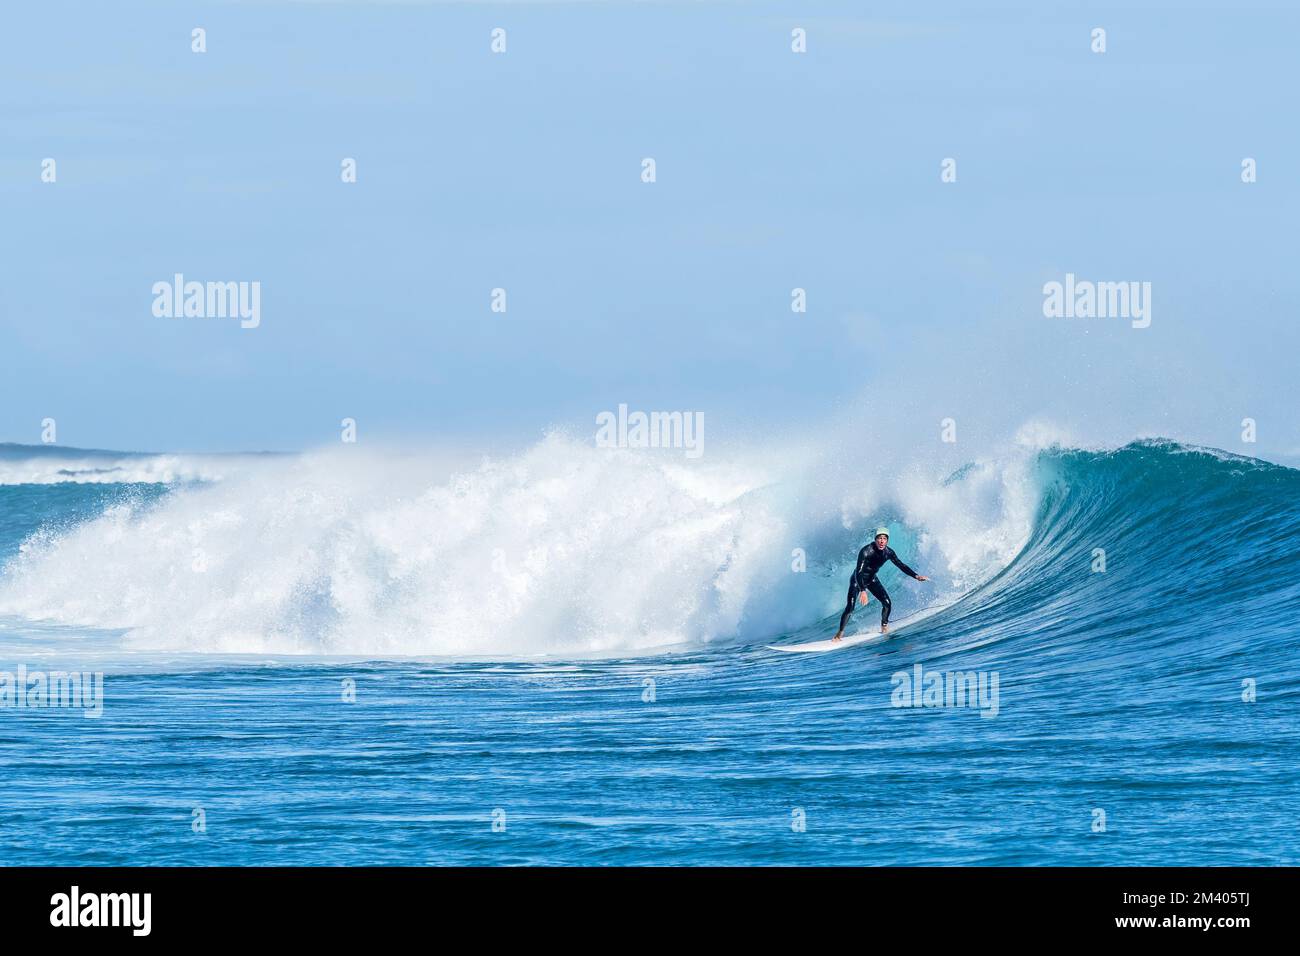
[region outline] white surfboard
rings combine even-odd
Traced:
[[[878,631],[864,632],[847,636],[837,642],[829,639],[820,641],[781,645],[766,645],[766,649],[792,653],[812,653],[832,651],[874,641],[883,641],[894,637],[899,631],[924,620],[931,615],[921,613],[945,606],[940,604],[935,604],[907,615],[902,621],[891,623],[889,632],[883,634]]]
[[[844,637],[839,641],[827,640],[784,645],[768,645],[767,649],[793,653],[827,652],[853,646],[871,641],[889,637],[892,632],[883,635],[877,632],[873,633],[864,633]]]

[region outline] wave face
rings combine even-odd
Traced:
[[[1276,638],[1300,618],[1300,552],[1295,545],[1300,526],[1300,471],[1253,459],[1166,441],[1141,441],[1110,452],[1049,451],[1038,457],[1039,499],[1032,532],[1017,559],[934,622],[950,637],[978,633],[983,641],[1031,639],[1043,651],[1042,635],[1050,635],[1051,647],[1073,654],[1082,666],[1100,663],[1113,639],[1134,638],[1157,661],[1191,643],[1211,642],[1221,653],[1282,651]]]
[[[1186,705],[1189,697],[1232,698],[1243,692],[1243,680],[1268,685],[1272,696],[1291,700],[1300,695],[1300,659],[1288,634],[1300,618],[1300,472],[1254,459],[1162,441],[1141,441],[1110,452],[1048,450],[1037,461],[1040,495],[1032,532],[1020,554],[999,574],[923,625],[924,637],[934,654],[959,654],[979,649],[1062,677],[1036,687],[1036,693],[1089,698],[1100,712],[1153,704]]]
[[[890,522],[896,551],[935,580],[924,587],[885,570],[895,597],[895,619],[947,606],[925,625],[951,640],[978,633],[987,642],[1046,629],[1062,642],[1142,632],[1153,642],[1197,629],[1266,634],[1297,618],[1297,565],[1288,541],[1300,526],[1300,471],[1168,442],[1139,442],[1113,452],[1048,450],[968,465],[940,481],[912,471],[860,485],[851,496],[813,495],[825,474],[733,463],[689,468],[671,458],[591,447],[556,434],[514,458],[432,478],[428,463],[330,454],[227,463],[218,479],[147,482],[140,475],[202,473],[202,464],[140,457],[123,482],[47,482],[2,487],[0,614],[53,624],[123,630],[125,647],[138,650],[367,655],[610,655],[823,633],[838,612],[856,550],[875,523]],[[67,461],[50,460],[43,475],[66,471]],[[875,609],[854,617],[863,627]]]

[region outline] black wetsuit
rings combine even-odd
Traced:
[[[849,585],[847,603],[840,620],[839,631],[843,631],[853,611],[860,592],[865,589],[881,602],[881,626],[887,625],[891,609],[891,602],[888,594],[877,578],[877,573],[886,561],[891,561],[901,570],[910,577],[917,578],[916,572],[899,560],[895,552],[888,545],[881,551],[873,542],[862,548],[858,556],[857,564]]]

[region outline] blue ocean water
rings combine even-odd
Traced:
[[[1300,668],[1295,641],[1300,612],[1300,471],[1213,451],[1151,440],[1108,451],[1044,450],[1030,456],[1023,481],[996,494],[1029,497],[1028,524],[1009,557],[922,614],[933,594],[886,569],[899,627],[890,638],[827,654],[781,654],[766,645],[824,639],[834,630],[849,564],[873,521],[819,539],[839,547],[832,560],[813,562],[795,587],[817,591],[817,615],[767,634],[742,611],[732,633],[694,634],[674,648],[513,654],[348,651],[348,608],[367,581],[378,627],[395,628],[423,612],[388,553],[379,560],[374,514],[329,533],[337,552],[325,571],[292,550],[294,520],[278,500],[256,536],[241,524],[267,497],[215,498],[207,478],[189,471],[159,479],[157,461],[80,462],[0,487],[0,668],[102,670],[103,716],[56,708],[0,708],[0,846],[7,864],[1176,864],[1294,864],[1300,861]],[[985,706],[930,706],[902,680],[926,673],[973,673],[984,680]],[[238,528],[230,539],[251,555],[268,539],[281,560],[243,578],[213,531],[192,539],[196,513]],[[285,641],[315,630],[340,635],[313,648],[271,643],[257,652],[217,639],[231,630],[246,634],[250,603]],[[935,544],[936,529],[899,517],[895,534],[902,557],[924,572],[960,548]],[[540,636],[595,611],[575,591],[558,611],[546,602],[526,607]],[[134,548],[192,556],[207,576],[200,593]],[[556,493],[534,464],[520,479],[525,509]],[[744,565],[745,535],[731,528],[718,568]],[[321,524],[330,502],[298,486]],[[876,604],[856,612],[853,629],[871,630]],[[460,487],[456,515],[472,508],[473,487]],[[736,588],[719,569],[701,588]],[[704,614],[698,601],[680,615],[684,628]],[[355,570],[381,566],[380,586]],[[287,590],[272,571],[292,564]],[[8,461],[36,454],[9,447]],[[681,597],[660,591],[656,607]]]

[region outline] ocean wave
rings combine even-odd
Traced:
[[[0,448],[0,486],[68,484],[170,484],[219,481],[233,469],[245,468],[259,457],[244,455],[193,455],[130,453],[46,446],[3,444]]]
[[[128,647],[206,652],[502,655],[639,653],[653,648],[762,637],[824,617],[841,606],[848,571],[864,525],[893,520],[896,546],[933,570],[938,591],[954,597],[1005,562],[1029,531],[1031,496],[1006,491],[1012,470],[985,467],[951,488],[928,487],[921,474],[876,478],[877,491],[846,496],[818,494],[819,477],[812,468],[720,460],[686,466],[670,455],[596,447],[555,433],[520,454],[464,470],[431,475],[421,463],[340,451],[307,455],[233,473],[210,485],[176,487],[161,499],[126,500],[73,527],[44,527],[27,536],[0,576],[0,613],[83,626],[126,629]]]
[[[792,454],[691,462],[642,450],[600,449],[557,433],[517,454],[462,470],[352,449],[258,462],[257,468],[228,468],[217,483],[176,485],[164,494],[110,501],[88,520],[46,522],[27,532],[0,573],[0,614],[72,626],[122,629],[125,648],[189,652],[422,656],[633,655],[718,642],[755,643],[782,634],[821,634],[839,613],[854,556],[875,524],[889,523],[897,552],[933,580],[923,585],[886,572],[899,616],[920,608],[946,607],[925,624],[953,638],[995,640],[1053,622],[1070,605],[1079,628],[1095,627],[1118,609],[1139,607],[1145,621],[1170,612],[1189,583],[1188,555],[1212,546],[1214,534],[1266,526],[1265,540],[1239,540],[1224,552],[1229,574],[1236,559],[1290,561],[1275,539],[1295,532],[1300,471],[1207,454],[1174,443],[1142,442],[1104,452],[1018,445],[1004,456],[971,462],[954,472],[919,466],[856,472],[848,493],[840,475]],[[1103,572],[1093,566],[1098,549],[1107,555]]]

